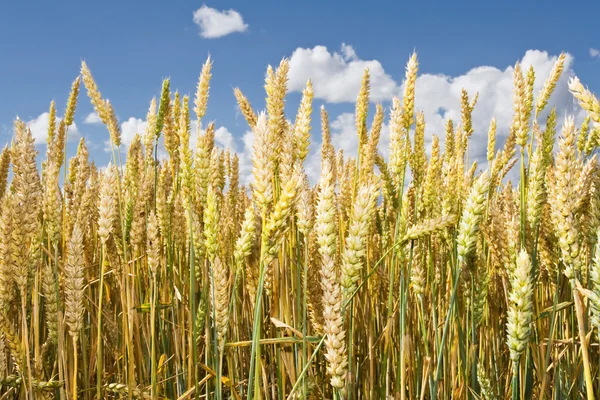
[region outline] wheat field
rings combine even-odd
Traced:
[[[85,61],[73,85],[62,119],[51,102],[46,152],[40,165],[30,128],[17,118],[13,138],[0,155],[0,382],[2,399],[506,399],[593,399],[600,390],[600,240],[600,171],[595,153],[600,143],[600,101],[574,77],[568,88],[587,116],[581,123],[552,109],[541,117],[563,70],[565,55],[560,55],[540,93],[534,93],[535,71],[514,65],[513,120],[505,143],[496,143],[496,120],[489,121],[486,169],[468,158],[477,94],[462,91],[460,120],[448,120],[442,137],[426,138],[424,114],[414,108],[418,63],[416,53],[408,60],[402,96],[393,98],[387,111],[379,103],[369,117],[369,72],[365,70],[355,110],[358,153],[349,155],[333,148],[327,109],[313,110],[313,86],[307,81],[298,110],[285,110],[289,60],[267,69],[265,111],[258,111],[237,87],[233,94],[254,136],[251,185],[241,185],[239,156],[215,145],[215,124],[203,121],[208,105],[212,60],[203,65],[193,99],[173,91],[165,78],[160,96],[149,103],[146,132],[139,132],[128,148],[121,144],[120,125],[112,104],[103,97]],[[80,90],[85,91],[109,134],[113,160],[105,169],[96,167],[82,138],[75,156],[66,160],[67,130],[73,123]],[[319,182],[309,182],[305,167],[312,137],[322,138]],[[381,156],[379,142],[384,122],[390,127],[389,158]],[[159,138],[169,157],[158,157]]]

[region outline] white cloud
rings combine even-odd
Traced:
[[[460,123],[461,117],[460,107],[461,89],[465,88],[468,92],[471,100],[477,91],[479,98],[473,114],[474,132],[469,145],[469,162],[477,161],[479,168],[486,168],[487,133],[490,121],[494,116],[497,120],[497,148],[503,147],[513,115],[513,77],[514,67],[510,65],[502,69],[489,66],[478,66],[459,76],[451,76],[440,74],[419,74],[416,85],[416,110],[424,112],[426,124],[426,146],[429,153],[433,133],[439,137],[443,147],[446,120],[452,119],[456,125]],[[559,119],[559,125],[567,114],[575,114],[577,120],[582,120],[583,112],[575,103],[567,85],[568,77],[574,75],[572,55],[567,54],[564,71],[545,110],[539,118],[539,122],[543,125],[550,109],[555,105]],[[331,121],[332,141],[336,149],[343,149],[345,156],[355,156],[357,151],[357,138],[353,113],[342,113]],[[520,62],[525,71],[532,65],[536,73],[536,81],[533,92],[537,96],[558,57],[542,51],[528,50]],[[320,160],[318,150],[320,146],[319,139],[314,138],[311,153],[306,163],[306,170],[313,183],[319,178]],[[388,107],[379,147],[382,155],[388,158],[389,132],[387,125],[390,111]],[[389,101],[393,95],[400,94],[403,88],[392,82],[387,90],[392,93],[389,97],[378,99]],[[349,51],[349,46],[344,46],[342,52],[348,58],[356,58],[356,54]],[[335,73],[330,77],[321,77],[325,82],[335,80]],[[360,84],[360,73],[352,78]],[[318,126],[318,120],[314,120],[313,128]],[[354,91],[358,92],[358,84]],[[352,101],[356,100],[353,94]]]
[[[36,145],[39,144],[45,144],[47,139],[49,118],[49,112],[44,112],[37,117],[31,120],[26,122],[30,129]],[[67,129],[67,140],[77,139],[82,136],[75,122]],[[61,119],[56,116],[56,126],[58,129],[58,125]]]
[[[146,121],[138,118],[130,117],[129,119],[121,123],[121,129],[122,133],[121,140],[123,145],[128,146],[132,143],[136,133],[138,133],[143,136],[145,133],[147,124]]]
[[[231,152],[237,153],[240,160],[240,172],[242,183],[247,183],[250,177],[250,169],[247,169],[246,175],[246,167],[251,165],[252,143],[250,140],[249,147],[245,145],[245,137],[241,141],[235,137],[226,127],[221,126],[215,129],[215,141],[216,145],[224,149],[229,148]],[[147,123],[146,120],[130,116],[127,120],[121,123],[121,128],[122,134],[121,138],[122,144],[122,151],[126,153],[136,134],[145,135]],[[197,144],[198,132],[198,125],[197,120],[192,120],[190,126],[191,133],[190,138],[190,148],[195,149]],[[161,134],[158,145],[158,159],[163,160],[169,157],[164,145],[164,140]],[[105,142],[105,151],[111,152],[110,142],[107,138]],[[200,135],[205,133],[205,126],[199,130]],[[251,135],[251,131],[247,133]]]
[[[375,60],[363,60],[359,59],[353,47],[343,43],[340,52],[329,52],[325,46],[316,46],[312,49],[306,48],[297,48],[293,53],[290,59],[289,84],[290,91],[301,91],[305,86],[308,79],[312,80],[315,98],[322,99],[330,103],[354,102],[358,95],[364,70],[369,68],[371,83],[371,101],[377,102],[382,101],[389,101],[399,90],[397,83],[387,74],[379,61]]]
[[[600,58],[600,50],[594,48],[590,48],[589,51],[589,53],[590,57],[595,58]]]
[[[443,147],[446,120],[451,119],[458,125],[461,119],[460,106],[461,89],[465,87],[471,99],[478,92],[479,98],[473,114],[474,133],[470,140],[469,151],[469,162],[477,160],[480,168],[486,168],[487,131],[492,117],[497,119],[498,132],[497,147],[503,146],[513,114],[513,97],[512,86],[514,67],[510,65],[503,68],[488,66],[478,66],[459,76],[451,76],[440,74],[423,74],[418,76],[416,87],[416,109],[424,112],[426,124],[426,146],[429,152],[433,133],[438,135]],[[311,50],[301,49],[301,59],[292,57],[292,66],[299,69],[290,71],[291,77],[296,76],[296,81],[290,80],[290,86],[299,89],[303,87],[306,76],[297,78],[303,64],[295,61],[310,61],[325,56],[325,73],[318,79],[313,78],[316,94],[320,93],[320,98],[334,102],[346,96],[349,101],[354,101],[359,89],[363,67],[347,67],[354,62],[367,63],[359,60],[352,47],[345,45],[339,53],[330,54],[324,47],[318,46]],[[218,145],[237,153],[240,160],[240,180],[244,185],[252,181],[251,171],[254,135],[248,130],[240,137],[235,137],[225,126],[219,126],[215,131],[215,140]],[[560,123],[568,113],[575,114],[579,121],[583,114],[573,100],[567,86],[568,77],[573,75],[573,57],[567,53],[564,71],[544,113],[538,119],[543,124],[550,109],[556,105]],[[338,115],[331,115],[332,141],[336,149],[343,149],[345,155],[356,157],[357,139],[353,112],[345,112]],[[525,71],[532,64],[536,72],[535,95],[539,93],[557,58],[543,51],[528,50],[520,61]],[[311,149],[305,164],[311,183],[317,183],[320,170],[320,120],[316,106],[313,115]],[[373,81],[372,93],[377,93],[376,101],[389,101],[395,95],[401,95],[402,86],[383,73],[383,67],[375,60],[380,67],[380,81]],[[135,133],[145,133],[145,120],[132,117],[122,123],[124,145],[130,143]],[[382,130],[379,149],[384,157],[388,159],[389,133],[388,124],[390,111],[388,105]],[[335,91],[328,92],[328,84],[336,80],[340,93],[347,91],[349,95],[336,95]],[[329,68],[331,60],[337,58],[345,68],[342,72]],[[193,120],[190,146],[195,147],[198,129]],[[309,62],[308,66],[318,72],[320,67]],[[387,77],[386,85],[381,84],[383,77]],[[373,116],[372,112],[369,119],[369,127]],[[354,85],[352,91],[346,88]],[[328,76],[327,71],[334,75]]]
[[[86,124],[101,124],[102,122],[99,116],[94,112],[90,113],[85,117],[85,118],[83,122]]]
[[[487,134],[490,121],[494,116],[497,120],[497,145],[501,147],[507,135],[513,114],[513,65],[503,69],[487,66],[481,66],[472,69],[463,75],[454,77],[444,75],[422,74],[417,79],[415,94],[416,109],[424,111],[426,124],[426,138],[430,141],[434,132],[443,140],[445,121],[451,118],[456,124],[460,122],[460,106],[461,88],[467,90],[471,99],[478,91],[479,97],[473,115],[473,123],[474,133],[470,141],[470,159],[484,161],[487,144]],[[566,113],[576,114],[580,111],[574,104],[572,95],[568,92],[567,79],[574,74],[572,69],[573,57],[567,54],[563,73],[545,111],[538,120],[544,124],[546,114],[555,105],[561,122]],[[558,57],[538,50],[528,50],[520,61],[524,72],[532,65],[536,74],[536,81],[534,87],[534,96],[538,94]]]
[[[230,133],[226,127],[221,126],[215,130],[215,140],[220,146],[224,148],[228,148],[234,151],[236,150],[236,144],[233,136],[231,132]]]
[[[204,38],[218,38],[236,32],[245,32],[248,28],[248,24],[244,23],[243,19],[240,13],[232,9],[220,11],[216,9],[204,5],[193,13],[193,20],[195,24],[197,24],[200,30],[200,36]]]

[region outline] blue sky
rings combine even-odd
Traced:
[[[375,99],[387,105],[392,95],[400,94],[405,64],[414,48],[419,55],[420,74],[430,76],[424,80],[421,99],[417,88],[417,104],[434,118],[437,108],[447,111],[446,117],[453,117],[458,87],[462,84],[473,94],[481,89],[480,131],[505,103],[493,99],[511,73],[507,69],[520,59],[540,68],[539,86],[557,55],[563,50],[569,54],[568,74],[575,74],[595,93],[600,93],[600,56],[593,49],[600,49],[600,41],[587,17],[600,13],[599,1],[558,2],[524,1],[483,2],[479,1],[369,2],[327,1],[154,1],[64,1],[3,2],[0,8],[0,54],[4,54],[0,73],[0,142],[10,141],[13,120],[18,115],[24,120],[33,122],[48,109],[50,101],[54,99],[62,114],[71,83],[78,74],[81,60],[86,60],[104,96],[113,102],[121,123],[133,119],[129,129],[140,128],[152,97],[159,95],[162,78],[171,77],[172,87],[193,95],[202,64],[209,53],[213,60],[213,74],[207,118],[226,130],[224,143],[231,133],[234,148],[240,152],[247,150],[247,125],[236,109],[233,87],[239,86],[257,110],[264,107],[264,75],[268,64],[276,65],[284,57],[292,57],[291,93],[288,101],[287,116],[294,119],[302,82],[315,76],[315,108],[324,103],[331,114],[341,147],[352,146],[344,141],[350,127],[350,118],[362,68],[368,65],[381,84],[374,88]],[[83,122],[92,109],[83,89],[75,119],[78,132],[91,142],[92,155],[100,166],[108,161],[103,142],[109,137],[103,127]],[[194,12],[204,6],[209,10],[204,31],[224,32],[223,23],[208,21],[217,13],[235,9],[240,21],[227,20],[234,32],[218,37],[202,37],[200,25],[194,21]],[[567,92],[558,88],[556,104],[572,112]],[[482,66],[494,67],[475,75],[472,70]],[[432,121],[431,131],[439,133],[439,122]]]

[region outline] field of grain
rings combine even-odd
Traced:
[[[254,135],[251,186],[241,185],[238,156],[215,145],[215,124],[202,121],[208,106],[212,62],[209,58],[202,68],[194,98],[173,93],[168,78],[148,109],[146,131],[138,133],[127,150],[121,144],[120,126],[111,103],[103,97],[85,62],[73,86],[63,115],[56,124],[57,107],[51,103],[46,153],[40,165],[29,126],[17,118],[13,138],[0,155],[0,374],[2,399],[487,399],[592,399],[600,390],[600,241],[600,171],[595,153],[600,143],[600,101],[575,78],[569,79],[569,90],[587,115],[581,123],[552,111],[539,121],[564,67],[565,56],[561,54],[540,93],[534,93],[535,71],[514,65],[513,120],[505,143],[496,143],[496,120],[490,120],[485,170],[468,158],[477,93],[462,92],[460,121],[447,120],[444,138],[433,137],[427,152],[424,114],[414,108],[418,60],[414,53],[407,63],[403,96],[392,100],[389,111],[378,105],[369,117],[369,71],[365,71],[355,107],[358,154],[344,154],[333,147],[326,108],[312,110],[313,86],[308,81],[298,110],[285,110],[288,60],[266,71],[266,106],[251,104],[237,87],[232,94]],[[74,158],[66,159],[67,130],[73,121],[80,90],[86,92],[110,136],[112,163],[99,170],[82,139]],[[322,140],[319,182],[310,182],[304,168],[312,136]],[[390,124],[389,158],[384,159],[378,149],[383,123]],[[159,138],[169,157],[157,158]]]

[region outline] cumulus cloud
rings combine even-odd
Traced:
[[[469,157],[470,162],[477,160],[480,168],[486,168],[487,133],[490,121],[494,116],[497,120],[497,148],[504,144],[513,115],[513,80],[514,64],[500,68],[489,66],[478,66],[461,75],[455,76],[440,74],[423,74],[418,76],[415,97],[417,110],[424,112],[426,124],[426,146],[429,153],[433,134],[439,135],[443,147],[446,120],[451,119],[458,125],[461,118],[460,108],[461,88],[467,89],[471,99],[479,92],[479,98],[473,114],[474,133],[470,140]],[[321,52],[327,61],[337,58],[346,66],[342,75],[353,76],[340,80],[338,70],[324,68],[333,75],[319,75],[319,79],[312,77],[317,97],[329,102],[339,102],[343,92],[348,90],[347,101],[354,101],[358,93],[363,67],[346,67],[360,61],[352,46],[344,45],[339,53],[330,54],[322,45],[312,49],[301,49],[303,60],[312,59],[315,52]],[[218,145],[237,153],[240,159],[240,180],[244,185],[252,182],[251,176],[254,135],[250,130],[239,136],[235,136],[224,126],[219,126],[215,131],[215,140]],[[573,100],[567,85],[568,78],[573,75],[573,57],[567,54],[563,73],[544,113],[538,119],[542,125],[550,109],[556,106],[560,123],[567,114],[575,114],[577,120],[581,121],[583,113]],[[356,156],[358,143],[353,112],[344,112],[337,115],[331,115],[332,142],[337,149],[342,149],[346,156]],[[372,93],[379,93],[373,100],[386,102],[386,116],[381,135],[379,150],[387,160],[389,153],[389,101],[395,95],[401,95],[404,86],[383,73],[382,65],[375,61],[369,61],[380,65],[381,77],[387,77],[387,85],[381,85],[381,80],[373,82]],[[543,51],[528,50],[520,61],[524,71],[532,65],[537,75],[533,93],[537,96],[558,57]],[[320,171],[320,135],[318,109],[315,103],[313,115],[311,149],[305,164],[311,183],[317,183]],[[146,121],[132,117],[122,124],[124,143],[130,143],[135,132],[144,133]],[[290,86],[299,91],[304,85],[306,76],[296,78],[302,72],[297,69],[291,71]],[[192,122],[191,146],[195,146],[197,127],[196,122]],[[338,79],[339,93],[334,91],[328,92],[328,84]],[[296,61],[292,61],[293,68],[300,68]],[[355,68],[357,73],[349,73],[350,68]],[[350,92],[346,87],[356,85]],[[373,116],[372,112],[369,119],[369,127]]]
[[[219,126],[215,131],[215,142],[217,146],[224,149],[229,148],[231,152],[237,153],[240,160],[242,174],[244,173],[244,169],[249,163],[251,152],[251,143],[250,148],[246,148],[243,140],[238,139],[224,126]],[[122,143],[122,151],[126,153],[128,147],[132,142],[136,134],[145,135],[147,124],[146,120],[134,117],[130,117],[120,124],[122,133],[121,139]],[[197,120],[192,120],[190,126],[191,133],[190,142],[190,148],[196,149],[198,134],[198,125]],[[164,139],[161,134],[158,145],[158,151],[157,155],[160,160],[168,158],[168,154],[164,146]],[[110,142],[107,138],[105,142],[105,151],[111,152]],[[243,183],[248,182],[245,175],[241,177]],[[200,134],[205,134],[205,127],[201,127]]]
[[[600,50],[594,48],[590,48],[589,51],[589,53],[590,57],[595,58],[600,58]]]
[[[514,66],[510,65],[503,68],[488,66],[478,66],[459,76],[452,76],[441,74],[423,74],[418,76],[416,86],[416,110],[423,111],[426,123],[426,146],[429,153],[433,133],[439,136],[443,146],[446,120],[451,119],[457,124],[461,121],[460,105],[461,89],[466,89],[472,99],[477,92],[479,96],[473,115],[474,133],[470,140],[469,161],[477,161],[480,168],[486,168],[487,133],[491,119],[495,117],[497,121],[497,147],[502,146],[507,136],[513,113],[513,80]],[[563,73],[544,113],[540,116],[539,121],[543,125],[550,109],[556,107],[559,118],[559,125],[567,114],[574,114],[579,122],[583,117],[583,113],[573,100],[567,85],[568,77],[574,75],[573,66],[573,56],[567,54]],[[332,141],[336,149],[342,149],[346,155],[356,155],[358,144],[353,113],[343,113],[332,119]],[[533,66],[536,73],[536,82],[534,86],[534,95],[538,94],[558,57],[543,51],[528,50],[520,61],[524,71]],[[306,164],[308,173],[313,183],[318,179],[320,164],[318,153],[319,144],[315,137],[312,152]],[[388,157],[389,133],[387,124],[390,110],[386,111],[386,123],[383,127],[379,149],[384,157]],[[387,99],[382,96],[378,101],[389,101],[393,95],[401,95],[404,86],[392,82],[388,84],[390,95]],[[344,45],[339,56],[349,60],[358,60],[357,55],[350,46]],[[335,80],[336,72],[329,77],[321,76],[321,80],[326,82]],[[360,83],[360,73],[351,78]],[[355,101],[358,83],[355,92],[349,100]],[[323,93],[320,98],[329,99]],[[318,86],[316,80],[315,92]]]
[[[86,124],[101,124],[102,122],[100,118],[95,112],[90,112],[85,118],[83,122]]]
[[[231,132],[230,133],[226,127],[221,126],[215,130],[215,140],[220,146],[224,148],[228,148],[235,151],[237,146],[233,136]]]
[[[204,38],[219,38],[235,32],[245,32],[248,28],[248,24],[244,23],[243,19],[240,13],[232,9],[220,11],[216,9],[204,5],[193,13],[193,20],[200,30],[200,36]]]
[[[514,68],[512,65],[503,69],[487,66],[475,67],[463,75],[454,77],[440,74],[422,74],[417,79],[415,97],[416,109],[425,113],[427,139],[431,141],[431,135],[435,133],[443,138],[445,121],[451,119],[456,122],[460,122],[460,106],[461,88],[466,89],[472,99],[476,93],[480,94],[473,115],[473,126],[475,131],[470,141],[470,158],[483,161],[487,145],[487,133],[490,121],[494,116],[497,120],[498,147],[503,144],[503,140],[507,136],[513,113],[513,78]],[[568,77],[574,75],[572,67],[573,57],[567,54],[563,73],[545,111],[540,118],[540,123],[545,122],[545,117],[554,105],[557,109],[560,120],[568,113],[579,114],[579,108],[575,106],[567,85]],[[538,94],[558,57],[543,51],[528,50],[520,62],[525,71],[532,65],[536,73],[536,81],[534,87],[534,95]]]
[[[147,123],[146,121],[135,117],[131,117],[125,121],[121,123],[121,129],[122,133],[121,140],[123,145],[128,146],[131,144],[137,132],[138,133],[143,136],[145,134]]]
[[[384,101],[389,101],[393,95],[397,93],[399,89],[398,84],[387,74],[379,61],[375,60],[361,60],[357,55],[353,47],[343,43],[339,52],[331,52],[324,46],[316,46],[312,48],[297,48],[293,53],[290,59],[289,84],[290,91],[301,91],[305,86],[308,79],[312,80],[315,98],[322,99],[330,103],[354,102],[359,92],[364,69],[369,68],[371,83],[371,100],[375,102]]]
[[[31,120],[26,122],[30,129],[36,145],[39,144],[45,144],[47,139],[49,116],[49,112],[44,112],[37,117]],[[67,140],[77,139],[82,136],[75,122],[67,129]],[[60,122],[60,118],[56,117],[56,127]]]

